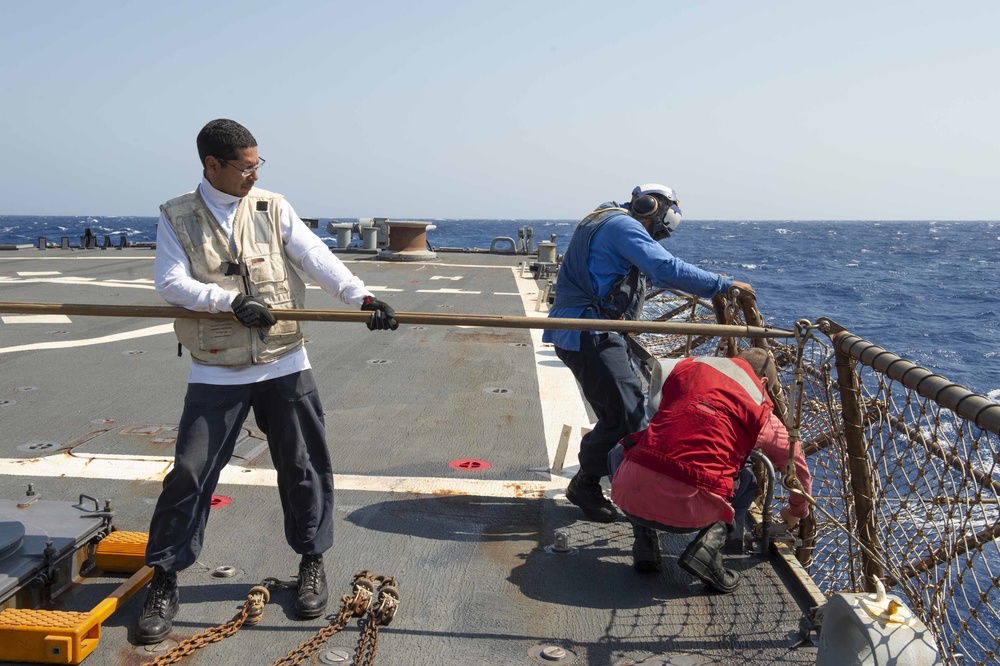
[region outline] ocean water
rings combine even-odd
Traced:
[[[790,329],[797,320],[828,317],[860,336],[977,392],[1000,400],[1000,233],[1000,222],[854,221],[707,221],[685,220],[664,246],[675,255],[708,270],[725,273],[755,286],[760,311],[772,325]],[[0,244],[36,244],[39,235],[56,244],[66,235],[74,246],[89,227],[102,243],[107,234],[116,246],[122,234],[131,242],[154,241],[156,217],[75,216],[49,217],[0,216]],[[531,228],[535,242],[553,239],[560,254],[566,249],[577,220],[466,220],[434,220],[435,229],[428,231],[428,242],[435,247],[488,248],[495,237],[518,239],[519,229]],[[332,247],[336,239],[326,232],[328,218],[323,218],[316,232]]]

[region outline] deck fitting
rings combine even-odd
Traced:
[[[60,447],[60,444],[54,442],[44,441],[31,441],[20,445],[16,448],[20,451],[36,454],[42,452],[51,451]]]
[[[453,469],[467,471],[484,470],[489,468],[493,465],[489,462],[484,460],[470,459],[459,459],[448,462],[448,466]]]
[[[569,546],[569,537],[567,532],[563,530],[557,530],[554,535],[554,543],[545,547],[545,551],[552,554],[573,554],[577,552],[577,548]]]
[[[168,638],[156,644],[151,644],[142,646],[142,650],[148,654],[156,655],[160,655],[172,649],[178,645],[178,641]]]
[[[344,663],[350,660],[352,653],[343,649],[333,649],[323,653],[319,657],[319,661],[324,664],[337,664]]]
[[[571,651],[560,646],[548,645],[537,645],[528,650],[528,656],[537,663],[546,664],[573,664],[576,660],[576,655]]]

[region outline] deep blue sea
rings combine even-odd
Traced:
[[[729,274],[756,287],[759,309],[771,324],[790,329],[796,320],[829,317],[858,335],[993,399],[1000,399],[1000,222],[826,221],[683,221],[676,234],[663,243],[671,253],[706,269]],[[73,216],[52,217],[0,216],[0,244],[36,244],[38,235],[58,244],[61,236],[69,236],[75,246],[87,227],[101,240],[108,234],[116,245],[122,233],[132,242],[155,240],[155,217]],[[518,238],[518,228],[532,227],[535,243],[555,236],[558,254],[565,251],[576,220],[484,220],[434,220],[436,228],[428,232],[428,241],[435,247],[487,248],[496,236]],[[316,233],[334,247],[335,237],[327,233],[327,219],[321,219]]]

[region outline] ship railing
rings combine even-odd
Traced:
[[[783,388],[777,409],[805,454],[812,474],[813,513],[787,541],[792,553],[825,597],[842,592],[874,592],[879,582],[905,601],[933,632],[944,664],[995,664],[1000,653],[1000,431],[1000,404],[856,336],[826,317],[815,322],[797,322],[795,339],[700,338],[643,334],[634,337],[639,358],[699,355],[730,355],[746,346],[767,344],[775,355]],[[643,319],[759,325],[757,308],[728,301],[710,303],[669,291],[648,294]],[[779,507],[795,489],[779,483],[773,502]]]

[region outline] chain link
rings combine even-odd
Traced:
[[[268,589],[263,586],[254,586],[248,594],[247,599],[243,607],[232,620],[224,624],[207,630],[183,641],[163,654],[155,658],[150,664],[158,666],[175,663],[199,649],[213,643],[218,642],[236,633],[242,626],[256,624],[261,618],[264,605],[269,601],[270,595]]]
[[[360,621],[362,629],[353,662],[355,666],[373,664],[377,649],[379,629],[391,622],[399,606],[399,595],[395,577],[376,575],[364,569],[354,575],[352,594],[341,596],[341,608],[328,624],[309,639],[274,662],[272,666],[285,666],[302,663],[323,647],[332,636],[345,628],[352,617],[364,618]],[[269,587],[297,589],[297,582],[270,577],[251,589],[243,608],[227,623],[207,630],[183,641],[149,663],[155,666],[175,664],[199,649],[235,634],[241,627],[255,625],[261,620],[264,605],[270,600]]]
[[[312,637],[274,662],[272,666],[287,666],[299,664],[308,659],[324,645],[335,634],[344,629],[352,617],[368,616],[360,621],[362,630],[355,650],[353,664],[357,666],[372,664],[377,650],[379,627],[390,623],[398,607],[399,599],[395,577],[376,575],[364,569],[356,573],[353,582],[353,595],[343,595],[340,611],[331,620],[327,627],[322,628]]]

